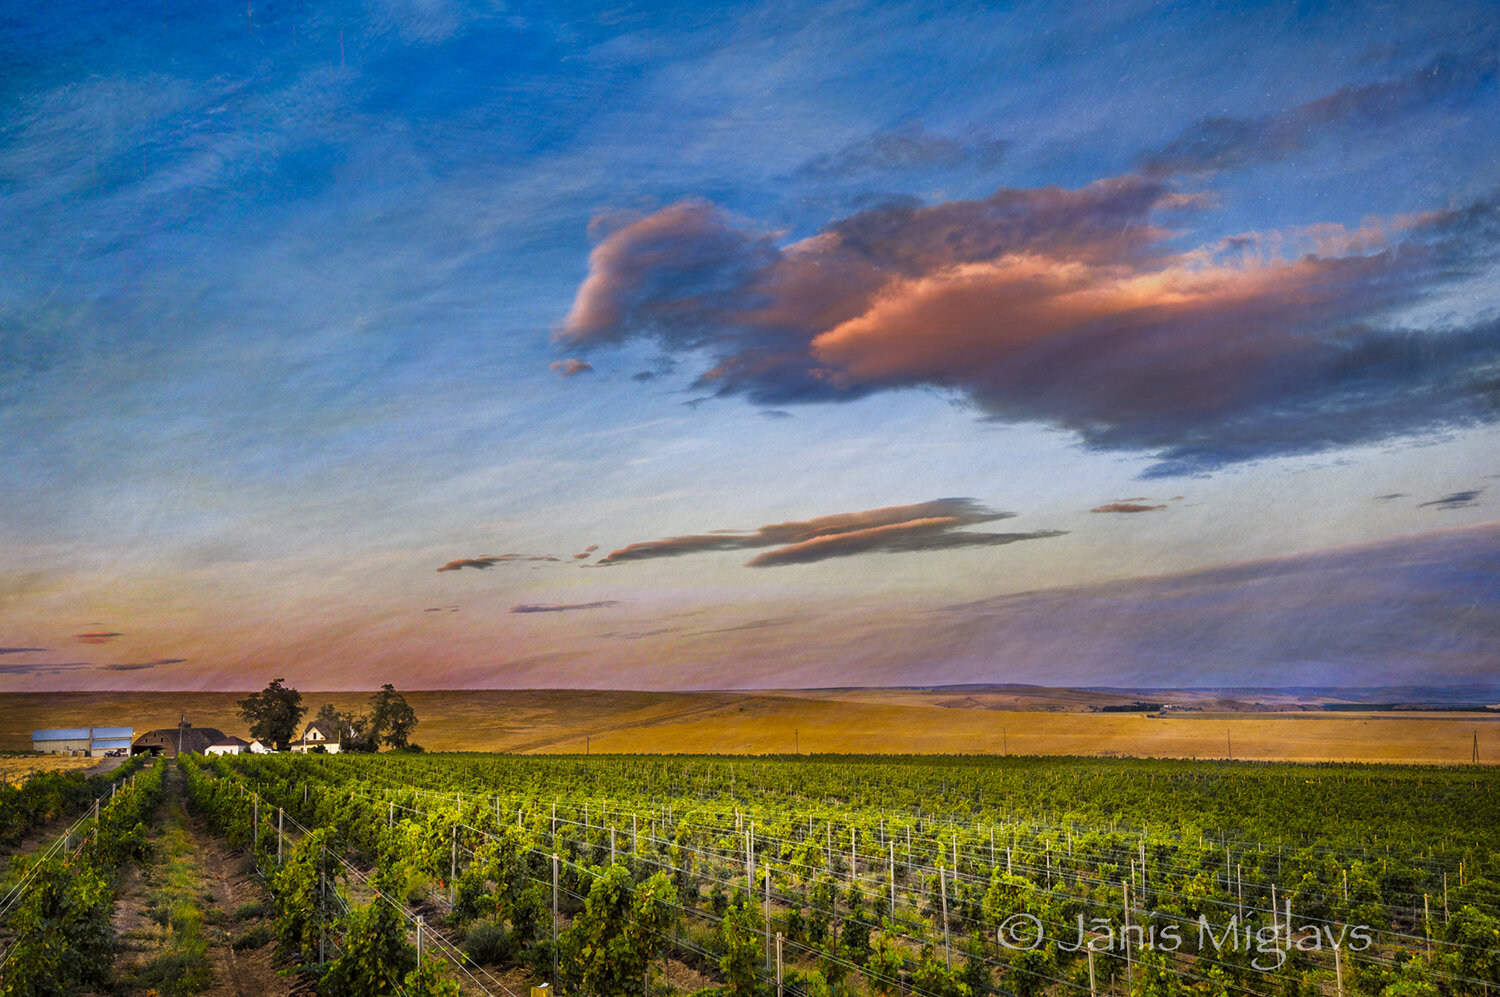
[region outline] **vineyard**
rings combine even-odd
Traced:
[[[185,803],[185,820],[244,861],[267,898],[253,928],[281,968],[287,992],[333,995],[521,994],[539,984],[568,995],[847,997],[1041,997],[1357,997],[1485,997],[1500,985],[1500,780],[1486,770],[1073,759],[515,757],[396,754],[195,758],[119,770],[111,781],[48,773],[0,797],[0,833],[22,848],[0,881],[0,994],[144,993],[112,970],[109,913],[122,866],[163,860],[147,838],[153,814]],[[161,993],[201,993],[210,975],[181,974],[161,982]]]

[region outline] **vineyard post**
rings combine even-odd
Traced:
[[[1424,933],[1426,937],[1426,954],[1429,965],[1432,959],[1432,945],[1429,902],[1429,894],[1423,893],[1424,905]]]
[[[552,897],[552,983],[555,994],[558,983],[558,951],[557,947],[558,933],[558,890],[559,882],[558,855],[554,852],[552,859],[553,886]]]
[[[1007,867],[1007,875],[1013,875],[1012,852],[1011,846],[1007,845],[1006,849]]]
[[[284,809],[278,807],[277,836],[277,862],[278,866],[282,864],[283,838],[283,827]]]
[[[1349,899],[1348,892],[1348,883],[1347,868],[1342,870],[1343,894],[1343,899],[1346,903]],[[1446,902],[1446,873],[1444,873],[1445,895],[1445,904]]]
[[[1290,951],[1292,944],[1292,936],[1293,932],[1292,919],[1292,901],[1289,895],[1285,902],[1285,915],[1286,943],[1286,950]]]
[[[953,863],[956,877],[959,872],[959,858],[956,831],[952,836]]]
[[[1127,972],[1127,988],[1131,987],[1133,983],[1133,964],[1130,940],[1130,886],[1128,881],[1122,884],[1123,897],[1124,927],[1123,939],[1126,958]]]
[[[252,850],[258,848],[259,831],[258,810],[258,794],[253,796],[253,815],[252,819],[253,829],[253,839]]]
[[[615,829],[612,825],[609,829],[610,833],[610,864],[613,866],[616,862],[616,836]]]
[[[889,845],[890,850],[889,855],[889,878],[890,900],[890,915],[893,925],[895,921],[896,907],[895,867],[894,860],[894,840]]]
[[[781,932],[777,932],[775,940],[776,962],[777,997],[783,997],[783,936]]]
[[[1244,910],[1243,885],[1242,865],[1236,864],[1236,875],[1237,893],[1239,913],[1240,920],[1243,922],[1245,917]]]
[[[850,837],[851,841],[850,850],[851,859],[850,864],[850,880],[852,886],[857,881],[856,835],[856,829],[851,825],[850,832]]]
[[[554,801],[551,812],[551,842],[554,849],[556,848],[556,802]]]
[[[638,822],[637,815],[632,812],[632,854],[639,855],[638,838]]]
[[[769,970],[771,957],[770,944],[771,935],[770,926],[770,894],[771,868],[768,862],[764,867],[764,917],[766,948],[766,965]]]
[[[1274,882],[1271,887],[1271,909],[1273,933],[1273,940],[1279,938],[1280,932],[1280,927],[1278,921],[1278,913],[1277,892]]]
[[[1336,977],[1336,991],[1337,997],[1344,997],[1344,993],[1341,960],[1341,946],[1334,946],[1334,957]]]
[[[1090,997],[1097,997],[1097,991],[1094,958],[1094,947],[1091,939],[1087,950],[1087,954],[1089,978],[1089,987]]]
[[[826,848],[825,846],[827,868],[830,876],[833,870],[832,863],[831,838],[831,818],[826,825]]]
[[[449,886],[450,890],[450,907],[454,906],[456,899],[456,871],[457,849],[457,835],[458,825],[454,824],[452,828],[451,841],[451,857]]]
[[[940,889],[942,902],[941,907],[944,935],[945,957],[948,970],[952,970],[951,957],[950,933],[948,918],[946,887],[946,870],[940,863],[939,867],[940,875]]]
[[[392,827],[394,823],[394,801],[388,801],[388,827]]]
[[[423,938],[424,916],[420,914],[415,917],[416,933],[416,956],[417,968],[420,970],[422,964],[423,946]]]
[[[326,863],[326,844],[322,850],[322,859],[319,872],[319,963],[326,962],[326,919],[324,909],[326,902],[326,872],[322,866]]]
[[[907,874],[909,878],[913,871],[913,865],[911,843],[911,826],[909,822],[906,828],[906,856]]]
[[[995,851],[994,828],[992,825],[989,830],[990,864],[992,871],[995,865]]]

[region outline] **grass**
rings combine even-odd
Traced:
[[[144,959],[131,964],[120,980],[119,993],[155,993],[163,997],[186,997],[199,992],[212,982],[212,969],[207,956],[202,871],[193,859],[193,844],[184,824],[186,816],[179,796],[170,801],[162,828],[155,842],[157,861],[148,869],[145,914],[154,925],[131,932],[122,949],[147,953]]]
[[[7,784],[18,785],[32,775],[40,772],[61,771],[90,768],[99,763],[98,759],[61,755],[16,754],[18,755],[0,755],[0,785]]]

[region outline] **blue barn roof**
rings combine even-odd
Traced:
[[[84,740],[90,739],[90,732],[88,728],[80,728],[76,729],[46,729],[33,731],[33,741]]]

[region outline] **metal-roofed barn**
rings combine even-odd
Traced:
[[[95,727],[88,728],[38,729],[33,731],[32,745],[34,751],[50,754],[63,754],[84,757],[101,757],[115,751],[130,752],[134,731],[129,727]]]

